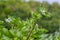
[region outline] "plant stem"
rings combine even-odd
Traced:
[[[31,29],[29,32],[28,36],[26,40],[29,40],[30,36],[31,36],[32,32],[34,29],[34,27],[32,28]]]

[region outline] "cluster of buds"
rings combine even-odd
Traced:
[[[7,22],[10,23],[12,20],[10,17],[4,20]]]
[[[42,15],[45,15],[46,11],[45,10],[41,10]]]

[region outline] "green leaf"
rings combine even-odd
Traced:
[[[2,32],[3,34],[9,37],[13,37],[9,31],[8,29],[4,28],[3,27]]]

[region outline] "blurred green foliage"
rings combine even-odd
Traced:
[[[0,20],[3,20],[9,16],[20,17],[22,17],[20,18],[24,20],[31,17],[30,10],[31,12],[31,10],[35,12],[40,12],[36,9],[39,9],[39,7],[43,7],[46,8],[47,11],[50,12],[51,16],[52,14],[52,18],[42,18],[44,19],[36,22],[40,25],[40,23],[42,27],[47,28],[50,32],[54,32],[56,29],[57,31],[60,25],[60,20],[59,22],[60,18],[60,5],[57,3],[56,2],[52,4],[50,4],[47,2],[39,3],[41,2],[35,2],[31,0],[32,1],[27,2],[24,0],[23,1],[21,0],[19,2],[19,0],[5,1],[1,0],[0,3]],[[48,14],[47,16],[49,16]],[[36,14],[35,13],[35,15],[36,15]],[[38,14],[38,16],[39,16],[39,15]],[[52,29],[53,29],[53,30],[52,31]]]
[[[9,1],[7,0],[7,1],[0,0],[0,20],[2,20],[2,21],[0,21],[0,39],[3,40],[5,39],[5,40],[10,40],[11,39],[11,40],[25,40],[26,39],[27,34],[29,31],[28,31],[30,27],[27,26],[32,26],[33,27],[34,23],[37,23],[39,25],[39,28],[41,28],[41,29],[34,29],[33,32],[32,36],[30,37],[30,40],[35,40],[36,39],[36,40],[39,40],[40,39],[40,34],[46,33],[47,31],[48,33],[54,33],[55,31],[58,31],[60,27],[60,5],[58,3],[54,2],[53,4],[49,4],[48,2],[43,2],[44,3],[36,2],[31,0],[32,1],[26,2],[25,0],[12,0],[12,1]],[[13,21],[11,21],[11,23],[7,23],[7,22],[5,22],[5,19],[10,17],[11,15],[13,18],[12,19],[15,19]],[[39,13],[42,13],[41,10],[43,10],[44,9],[46,12],[45,12],[46,14],[43,15],[43,14],[39,14]],[[57,38],[60,39],[60,36]],[[35,31],[35,30],[38,30],[38,31]],[[36,22],[35,20],[37,20]],[[37,39],[38,37],[39,39]],[[40,9],[42,9],[40,10]],[[15,28],[15,27],[17,27]],[[10,28],[12,28],[10,29]],[[35,32],[37,32],[35,33]],[[7,36],[9,36],[7,37]],[[12,39],[12,38],[14,38]],[[22,38],[24,38],[22,39]],[[34,38],[36,38],[34,39]],[[43,8],[42,8],[43,7]],[[44,8],[45,8],[45,9]],[[49,13],[50,12],[50,13]],[[36,26],[36,25],[35,26]],[[14,28],[14,29],[13,28]],[[9,30],[8,30],[9,29]],[[24,37],[23,37],[24,36]],[[42,40],[43,40],[43,39]]]

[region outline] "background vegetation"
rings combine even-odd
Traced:
[[[24,0],[17,1],[19,0],[6,1],[0,0],[0,40],[30,40],[28,39],[33,40],[45,40],[43,39],[52,40],[60,40],[59,27],[60,29],[60,4],[59,4],[56,2],[52,3],[54,4],[50,4],[47,2],[42,2],[44,3],[32,1],[31,0],[28,2],[27,2]],[[38,25],[38,29],[34,30],[36,29],[34,28],[32,35],[32,36],[27,37],[28,35],[26,34],[29,34],[29,31],[27,30],[31,29],[27,26],[31,26],[31,28],[32,28],[36,26]],[[45,9],[46,13],[47,14],[51,15],[51,17],[47,17],[44,15],[38,13],[42,13],[40,12],[40,8],[42,11],[42,7],[44,9],[45,7],[46,11]],[[6,19],[8,19],[12,22],[11,23],[7,23],[10,21],[6,22]],[[32,23],[29,22],[32,21]],[[44,36],[46,37],[41,37]],[[32,13],[34,14],[31,14]],[[41,16],[38,16],[39,15]],[[14,21],[11,21],[12,20]],[[18,27],[15,27],[16,26]],[[17,34],[14,34],[15,33]]]

